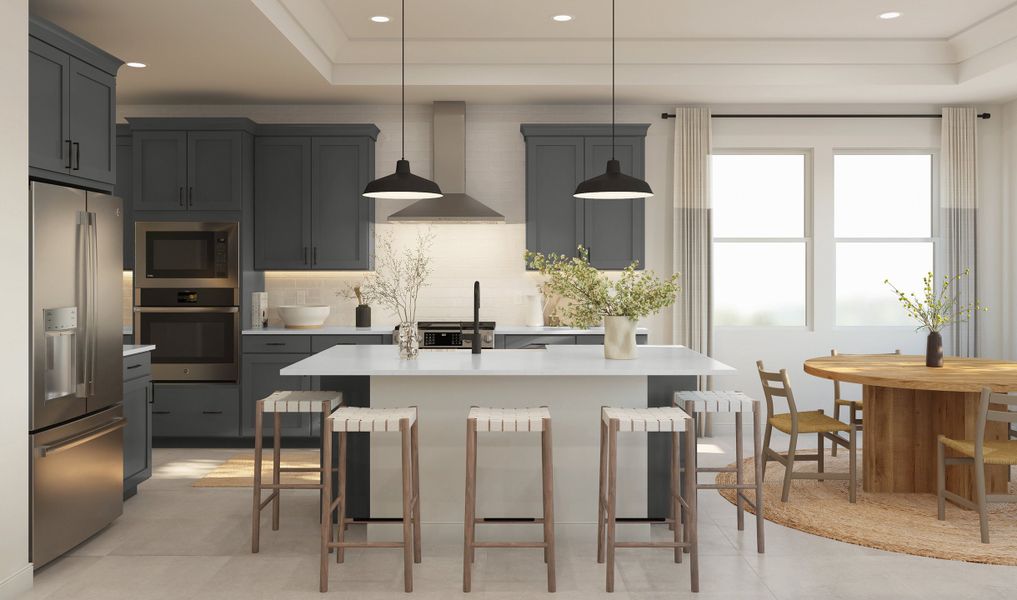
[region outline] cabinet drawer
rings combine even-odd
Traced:
[[[242,346],[243,352],[252,353],[299,353],[306,354],[311,352],[311,336],[303,335],[243,335]]]
[[[154,437],[236,437],[239,432],[239,388],[234,384],[160,384],[154,384],[154,401],[152,415]]]
[[[123,380],[127,381],[143,377],[149,377],[151,374],[151,352],[144,353],[123,357]]]
[[[378,334],[379,335],[325,335],[311,336],[311,353],[317,353],[336,345],[381,345],[385,343],[384,338],[389,337],[389,343],[391,343],[391,337]]]
[[[576,344],[576,336],[566,335],[545,335],[541,336],[521,335],[505,335],[505,349],[522,349],[532,347],[537,347],[551,345],[572,345]]]

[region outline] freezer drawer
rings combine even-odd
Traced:
[[[126,423],[121,404],[109,409],[36,434],[31,435],[31,540],[30,545],[31,559],[37,569],[71,549],[102,529],[122,514],[123,480],[123,428]]]

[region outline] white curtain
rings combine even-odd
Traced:
[[[952,278],[968,270],[969,274],[955,283],[959,307],[975,302],[977,297],[976,244],[977,190],[976,182],[977,112],[973,107],[945,107],[942,116],[940,182],[940,226],[943,243],[941,274]],[[978,356],[977,312],[973,312],[968,323],[954,323],[949,329],[947,354],[958,356]]]
[[[680,344],[707,355],[712,354],[711,251],[710,164],[711,142],[711,117],[709,108],[693,107],[679,107],[675,109],[674,200],[674,269],[681,273],[682,294],[675,306],[673,339],[675,344]]]

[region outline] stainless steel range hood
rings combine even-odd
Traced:
[[[448,222],[471,223],[501,223],[505,221],[504,216],[465,193],[465,102],[444,102],[434,102],[433,121],[433,147],[434,179],[445,193],[442,198],[420,200],[388,216],[389,222]]]

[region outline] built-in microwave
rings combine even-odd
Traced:
[[[239,228],[237,222],[137,222],[135,228],[135,288],[239,288]]]

